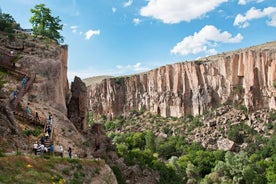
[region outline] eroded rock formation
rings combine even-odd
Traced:
[[[68,118],[69,118],[71,122],[73,122],[77,129],[81,132],[87,132],[88,128],[88,106],[87,93],[87,89],[84,82],[78,77],[75,77],[74,80],[71,85],[71,97],[68,106]]]
[[[235,103],[244,105],[250,110],[264,108],[276,109],[276,90],[275,86],[276,78],[276,41],[262,45],[258,46],[205,58],[194,62],[188,62],[178,63],[161,67],[148,72],[127,77],[105,79],[95,87],[91,87],[89,92],[90,104],[90,110],[94,112],[95,118],[105,115],[112,117],[127,113],[133,110],[139,110],[144,109],[165,117],[170,116],[178,117],[188,115],[198,115],[211,108],[219,104],[228,103]]]

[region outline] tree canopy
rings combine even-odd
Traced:
[[[13,32],[13,29],[19,29],[20,27],[18,23],[16,23],[15,19],[10,15],[6,13],[1,13],[0,16],[0,31],[9,32]]]
[[[60,43],[61,42],[63,42],[63,35],[62,37],[59,31],[61,31],[63,27],[63,25],[59,23],[61,22],[61,21],[59,17],[60,16],[54,17],[51,15],[51,11],[49,8],[45,7],[45,4],[39,4],[34,6],[34,8],[30,10],[33,15],[30,19],[30,23],[32,24],[33,34],[43,36],[54,40]]]

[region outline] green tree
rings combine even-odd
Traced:
[[[9,33],[13,32],[13,29],[19,29],[20,27],[20,26],[11,15],[5,13],[1,13],[3,14],[0,14],[0,30],[5,32],[9,32]]]
[[[146,148],[150,149],[152,152],[155,152],[156,149],[155,144],[155,137],[152,131],[146,131],[145,139],[146,143]]]
[[[30,10],[33,15],[30,19],[30,23],[32,24],[33,28],[33,34],[43,36],[54,40],[60,43],[61,42],[63,42],[63,36],[60,35],[59,31],[62,30],[63,26],[64,25],[60,24],[61,20],[60,21],[59,17],[54,17],[51,15],[51,11],[50,9],[45,7],[45,4],[37,4],[39,5],[35,5],[34,9],[32,9]]]

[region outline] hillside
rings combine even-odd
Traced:
[[[0,175],[0,183],[18,183],[22,184],[39,183],[43,184],[56,183],[62,184],[69,183],[91,183],[95,184],[110,183],[115,183],[116,179],[111,169],[107,166],[103,160],[96,160],[62,159],[57,157],[43,156],[45,157],[22,156],[24,155],[10,156],[5,156],[1,155],[0,160],[0,166],[1,170]]]

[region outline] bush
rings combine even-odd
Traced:
[[[36,137],[37,136],[41,134],[41,131],[37,129],[33,129],[35,130],[25,130],[22,132],[23,134],[28,136],[32,135]]]

